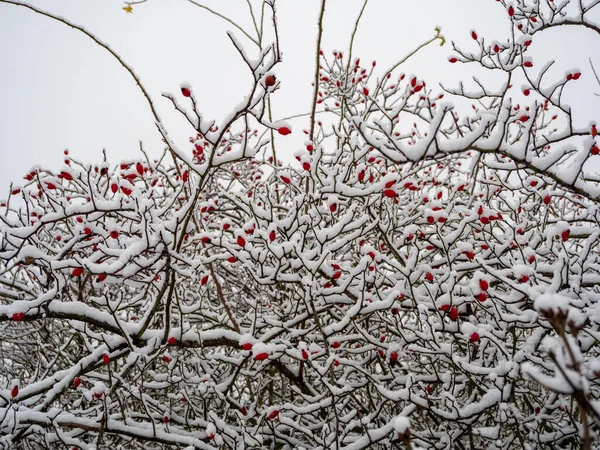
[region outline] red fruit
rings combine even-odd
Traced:
[[[472,31],[471,34],[472,39],[477,40],[478,38],[478,37],[475,31]]]
[[[80,377],[75,377],[73,381],[73,388],[75,388],[75,389],[80,385],[82,380],[81,379]]]
[[[396,351],[392,351],[390,354],[390,363],[393,365],[397,362],[398,358],[398,353]]]
[[[114,230],[110,232],[110,237],[114,239],[117,239],[119,235],[118,231],[116,230]]]
[[[447,60],[451,63],[455,63],[459,60],[455,57],[451,57]]]
[[[206,244],[211,242],[211,238],[207,236],[203,236],[200,240],[201,240],[201,242]]]
[[[340,343],[338,341],[334,341],[332,344],[332,348],[336,349],[340,347]]]
[[[308,352],[304,349],[302,351],[302,357],[304,360],[308,360],[309,356]]]
[[[476,298],[479,302],[483,303],[487,298],[487,296],[485,292],[482,292],[478,294]]]
[[[49,182],[45,182],[47,189],[52,190],[56,189],[56,185],[52,184],[54,183]]]
[[[191,96],[191,92],[189,88],[185,87],[182,87],[181,90],[182,95],[185,97],[189,97]]]
[[[525,89],[524,88],[523,93],[525,96],[529,96],[530,94],[530,89]]]
[[[342,274],[342,272],[340,271],[336,271],[336,273],[335,271],[332,277],[334,279],[332,280],[336,280],[340,278]]]
[[[435,218],[433,216],[429,216],[427,217],[427,221],[429,224],[433,224],[435,222]]]
[[[530,263],[534,263],[535,261],[535,257],[536,256],[533,255],[529,256],[528,261]]]
[[[205,276],[201,278],[201,285],[205,285],[207,284],[209,279],[208,275],[205,275]]]
[[[522,122],[525,122],[529,120],[529,116],[525,115],[523,115],[518,119]]]
[[[240,409],[240,411],[243,415],[247,415],[248,412],[246,407],[244,406],[243,405]]]
[[[454,307],[451,307],[449,312],[449,316],[451,320],[455,321],[458,319],[459,313],[457,308],[453,306]]]
[[[473,260],[475,256],[475,253],[471,251],[466,251],[465,253],[466,257],[470,260]]]
[[[248,351],[252,349],[253,345],[252,343],[245,343],[241,345],[242,349]]]
[[[543,202],[546,206],[547,205],[551,202],[551,197],[549,195],[546,195],[545,197],[544,195]]]
[[[488,290],[489,286],[489,285],[488,281],[482,279],[480,280],[479,281],[479,286],[481,290],[486,291]]]
[[[171,358],[167,355],[163,355],[163,361],[168,364],[171,360]]]
[[[508,9],[508,13],[509,17],[512,17],[514,15],[515,11],[513,7],[514,6],[510,6]]]
[[[441,305],[440,308],[441,311],[446,312],[450,310],[450,305],[448,304],[443,304],[445,305]]]
[[[562,230],[561,237],[564,243],[565,242],[568,240],[568,239],[570,235],[570,230],[568,229],[563,231]]]
[[[362,182],[364,180],[365,176],[365,172],[364,171],[360,171],[362,172],[359,172],[357,178],[358,176],[358,180]]]
[[[541,408],[539,407],[537,407],[534,409],[535,413],[536,414],[540,414],[541,410]]]
[[[165,416],[164,415],[163,421],[166,425],[169,421],[169,417]]]
[[[329,207],[331,213],[332,211],[332,213],[336,211],[337,207],[338,206],[334,203],[332,203]]]
[[[529,280],[529,276],[527,275],[522,275],[520,279],[520,282],[523,283],[527,283]]]
[[[261,352],[263,353],[258,353],[254,358],[255,360],[260,361],[266,360],[269,356],[270,355],[266,352]]]
[[[596,137],[598,134],[597,127],[594,123],[591,127],[591,135],[592,137]]]
[[[59,176],[68,181],[72,181],[73,179],[72,175],[70,173],[63,171]]]
[[[386,189],[383,191],[383,195],[389,198],[393,198],[397,197],[397,194],[395,190],[391,189]]]
[[[366,96],[370,95],[369,94],[369,89],[365,87],[364,89],[363,87],[363,94]]]
[[[121,191],[126,195],[128,196],[131,195],[132,191],[132,189],[125,187],[121,187]]]
[[[306,162],[305,161],[302,165],[303,169],[307,171],[309,171],[311,166],[310,167],[310,163]]]
[[[488,224],[489,224],[490,219],[484,216],[483,215],[480,219],[480,222],[485,225]]]
[[[399,308],[392,308],[391,311],[393,315],[398,315],[399,313]]]
[[[111,190],[114,194],[115,193],[118,191],[118,185],[116,183],[112,183],[114,184],[111,184]]]
[[[237,245],[241,247],[245,247],[246,243],[244,237],[240,236],[237,239]]]
[[[534,64],[530,61],[525,61],[523,65],[525,66],[523,67],[531,68],[533,65]]]
[[[598,145],[594,145],[590,150],[590,152],[592,155],[596,155],[600,154],[600,147],[599,149]]]
[[[280,177],[282,181],[286,184],[290,184],[291,181],[289,177],[285,176],[282,176]]]
[[[72,275],[74,277],[78,277],[82,275],[84,270],[83,268],[79,267],[74,269],[73,268]]]
[[[19,313],[15,313],[11,316],[11,320],[14,321],[20,321],[24,319],[25,315],[23,312],[17,312]]]
[[[269,239],[272,243],[276,238],[276,234],[275,230],[272,230],[269,234]]]
[[[276,80],[275,76],[271,75],[267,75],[264,80],[265,86],[268,87],[274,86],[276,82]]]
[[[433,386],[431,385],[427,385],[427,393],[430,394],[433,392]]]
[[[103,393],[101,392],[94,392],[94,398],[99,399],[101,399],[103,395]]]
[[[291,134],[291,129],[287,127],[283,126],[285,127],[281,127],[277,130],[280,135],[285,136]]]
[[[138,162],[136,165],[136,170],[139,175],[142,176],[144,172],[144,169],[142,164]]]
[[[434,278],[434,276],[431,272],[427,272],[425,275],[425,279],[430,282],[432,282]]]
[[[14,386],[11,391],[11,395],[13,399],[14,398],[18,395],[19,391],[19,390],[18,386]]]
[[[169,345],[173,345],[176,344],[177,341],[175,337],[171,336],[173,337],[169,337],[167,342],[168,342]]]
[[[190,172],[186,171],[182,174],[182,180],[184,183],[188,181],[189,177],[189,173]]]
[[[274,410],[268,415],[268,419],[272,420],[278,417],[279,413],[279,411],[278,410]]]
[[[104,364],[109,364],[111,360],[110,361],[110,356],[108,354],[104,353],[103,356],[103,360]]]
[[[473,332],[470,337],[470,341],[473,343],[475,343],[479,341],[480,337],[478,333],[477,332]]]
[[[227,260],[228,262],[233,264],[233,263],[237,262],[237,258],[236,257],[232,255],[233,256],[230,256]]]

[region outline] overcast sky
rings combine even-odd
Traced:
[[[62,165],[63,149],[68,148],[74,157],[88,163],[100,161],[104,147],[111,162],[138,157],[140,139],[151,155],[157,155],[162,146],[147,104],[128,73],[105,51],[80,32],[24,8],[0,3],[0,198],[5,198],[9,183],[23,184],[22,177],[35,165],[59,169]],[[119,0],[30,0],[31,4],[61,16],[86,28],[111,46],[136,72],[151,95],[172,136],[183,146],[193,131],[172,111],[171,103],[160,96],[162,92],[178,92],[182,80],[192,84],[205,118],[221,119],[248,91],[251,77],[225,34],[231,25],[184,0],[150,0],[134,7],[134,14],[126,14]],[[476,49],[468,34],[472,28],[488,40],[504,40],[509,34],[509,19],[501,4],[493,0],[370,0],[356,38],[354,54],[364,61],[376,60],[382,70],[433,35],[435,26],[440,26],[448,41],[454,40],[466,49]],[[309,111],[316,36],[316,22],[320,0],[278,0],[279,25],[284,61],[276,71],[283,88],[273,96],[275,119]],[[533,60],[541,63],[551,58],[558,59],[556,72],[560,77],[565,69],[580,68],[584,74],[578,83],[568,87],[565,96],[577,112],[576,119],[581,126],[600,118],[600,98],[591,94],[600,90],[591,73],[588,57],[595,58],[595,66],[600,69],[599,37],[589,31],[572,29],[545,32],[537,37],[532,48]],[[450,85],[477,72],[473,65],[448,64],[447,57],[452,53],[451,46],[439,47],[436,43],[407,63],[403,72],[416,74],[432,87],[441,81]],[[347,50],[352,27],[364,0],[327,0],[323,49]],[[251,29],[250,14],[245,0],[198,0]],[[278,155],[291,155],[304,140],[300,130],[308,125],[306,118],[293,122],[295,133],[279,143]],[[252,53],[254,47],[237,32],[240,39]]]

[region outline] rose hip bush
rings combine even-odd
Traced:
[[[472,83],[474,90],[431,87],[419,75],[401,73],[402,61],[386,71],[342,52],[319,51],[313,112],[291,123],[271,119],[268,102],[284,81],[275,76],[280,57],[274,4],[266,1],[262,14],[272,14],[274,44],[264,45],[260,34],[254,55],[230,35],[255,82],[238,109],[218,124],[202,117],[191,84],[163,97],[190,123],[190,148],[178,148],[156,117],[167,148],[157,160],[140,153],[138,160],[84,165],[65,154],[65,165],[58,172],[35,167],[2,203],[0,250],[0,444],[5,448],[291,448],[351,449],[382,448],[473,449],[598,448],[600,281],[598,139],[595,124],[579,129],[562,97],[564,87],[593,72],[574,69],[561,79],[549,75],[550,63],[528,57],[531,41],[544,39],[544,29],[564,25],[600,30],[589,18],[598,2],[497,2],[498,18],[506,20],[508,40],[488,43],[473,30],[468,48],[454,47],[449,63],[473,65],[504,73],[500,87]],[[307,141],[290,167],[279,162],[273,136],[304,132]],[[424,46],[444,39],[439,30]],[[452,105],[474,103],[469,113]]]

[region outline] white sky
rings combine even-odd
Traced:
[[[23,176],[35,165],[59,169],[62,165],[63,149],[68,148],[74,157],[88,163],[99,161],[105,147],[110,162],[139,157],[139,140],[152,155],[159,154],[162,144],[145,100],[127,72],[105,51],[80,32],[23,8],[0,3],[0,198],[5,198],[10,181],[21,186]],[[231,25],[184,0],[152,0],[134,7],[134,14],[126,14],[119,0],[30,0],[31,4],[59,15],[85,27],[116,50],[140,77],[173,137],[184,149],[192,131],[159,94],[167,91],[178,93],[182,80],[192,84],[205,118],[221,119],[248,91],[250,75],[225,34]],[[473,28],[487,40],[504,40],[509,34],[509,22],[504,7],[492,0],[370,0],[355,42],[354,54],[364,62],[376,60],[382,71],[432,35],[437,24],[449,42],[454,40],[465,49],[476,50],[468,32]],[[320,0],[277,0],[280,34],[284,60],[275,72],[283,87],[273,97],[275,119],[309,110],[316,38],[316,21]],[[560,77],[565,69],[580,68],[583,73],[581,80],[567,88],[566,97],[575,110],[577,123],[582,126],[593,120],[600,121],[600,98],[591,94],[600,90],[591,72],[587,57],[594,58],[596,69],[600,69],[599,37],[588,31],[566,28],[537,35],[531,50],[537,68],[550,58],[558,59],[555,73]],[[474,65],[449,64],[446,59],[452,52],[450,44],[440,47],[434,44],[406,64],[403,72],[416,74],[431,87],[442,81],[453,87],[460,78],[467,82],[473,74],[479,73]],[[363,0],[327,0],[323,50],[329,53],[334,49],[346,51],[355,20]],[[246,0],[198,0],[246,26],[252,28]],[[278,153],[286,162],[306,138],[300,131],[308,125],[307,119],[293,120],[294,134],[278,142]],[[237,31],[238,38],[253,52],[253,46]]]

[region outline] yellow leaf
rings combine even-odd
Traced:
[[[128,13],[132,13],[133,11],[133,9],[131,5],[128,5],[122,8],[122,9]]]

